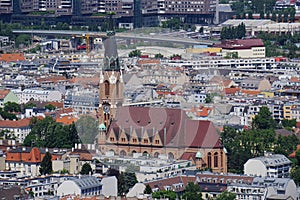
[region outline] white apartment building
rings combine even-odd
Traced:
[[[72,179],[64,181],[58,188],[57,190],[57,194],[60,198],[61,197],[68,195],[90,196],[95,195],[100,195],[102,189],[100,180],[93,176],[87,176],[78,178],[75,177]]]
[[[254,177],[252,182],[251,184],[231,183],[227,188],[228,191],[236,194],[236,199],[258,200],[273,199],[292,199],[296,200],[297,198],[297,187],[295,183],[292,179],[288,178],[279,178],[259,177]]]
[[[246,175],[257,176],[268,177],[277,178],[281,178],[288,177],[291,167],[292,162],[286,157],[285,156],[280,154],[275,154],[267,153],[263,156],[254,158],[248,160],[244,165],[244,172]]]
[[[22,104],[26,103],[31,100],[45,102],[53,102],[53,101],[57,102],[62,100],[62,93],[56,90],[47,90],[29,89],[20,90],[22,89],[15,89],[17,90],[12,90],[15,95],[19,98],[19,103]]]
[[[246,58],[232,59],[228,59],[217,57],[205,57],[205,58],[189,60],[185,61],[179,60],[181,61],[170,61],[165,63],[169,65],[169,66],[186,68],[190,68],[191,67],[196,70],[203,69],[219,68],[222,69],[256,69],[254,70],[260,69],[264,70],[265,69],[276,69],[278,63],[276,63],[275,58]],[[281,70],[285,70],[287,69],[283,69]]]

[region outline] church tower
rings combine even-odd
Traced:
[[[105,47],[104,60],[102,71],[100,72],[99,95],[100,100],[99,103],[99,107],[98,111],[99,119],[99,124],[104,124],[107,129],[110,124],[111,120],[116,116],[117,107],[122,105],[123,101],[123,82],[122,73],[120,69],[119,59],[117,52],[117,46],[115,37],[115,33],[113,30],[113,25],[112,16],[110,16],[109,30],[111,30],[107,32],[107,37],[103,39],[104,49]]]

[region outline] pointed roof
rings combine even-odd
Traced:
[[[30,151],[30,157],[29,155],[28,161],[31,162],[36,163],[41,162],[41,153],[39,149],[35,147]]]
[[[108,38],[104,38],[103,42],[105,51],[104,54],[104,68],[102,68],[106,71],[119,71],[120,69],[119,60],[117,50],[117,45],[115,37],[115,33],[113,29],[113,20],[112,15],[110,15],[109,22],[109,29],[107,33]]]
[[[10,90],[6,89],[1,89],[0,92],[0,99],[3,99],[9,94]]]
[[[185,112],[181,109],[161,108],[139,107],[119,107],[115,118],[108,129],[108,134],[112,130],[117,136],[123,128],[126,133],[130,135],[134,131],[137,133],[138,137],[142,137],[144,132],[147,131],[150,139],[158,132],[163,144],[167,146],[178,147],[195,147],[193,148],[204,147],[217,148],[221,147],[220,138],[212,122],[203,120],[193,120],[189,119]],[[143,134],[141,131],[143,128]]]

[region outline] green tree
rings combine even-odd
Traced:
[[[170,28],[172,30],[179,30],[183,25],[183,23],[181,22],[179,18],[173,18],[171,19],[170,19],[166,21],[162,22],[162,27],[165,28]]]
[[[282,122],[282,126],[286,128],[289,128],[296,127],[296,119],[290,119],[292,120],[287,119],[283,119]]]
[[[186,187],[183,195],[183,199],[196,200],[202,200],[202,196],[200,187],[199,185],[192,182],[189,182]]]
[[[52,172],[52,155],[48,152],[47,151],[41,163],[41,165],[39,171],[41,175],[51,174]]]
[[[145,190],[144,189],[144,194],[152,194],[152,190],[149,184],[147,184]]]
[[[118,177],[118,193],[120,196],[124,196],[127,192],[127,189],[125,179],[124,172],[121,172]]]
[[[5,120],[9,119],[7,120],[17,120],[18,119],[16,115],[12,113],[7,112],[2,110],[2,108],[0,108],[0,114],[3,119]]]
[[[165,57],[160,53],[156,54],[155,55],[156,60],[157,59],[161,59]]]
[[[124,175],[124,180],[126,184],[127,188],[126,189],[126,193],[128,192],[131,187],[132,187],[138,182],[136,176],[134,172],[125,172]]]
[[[37,105],[31,102],[28,103],[24,105],[24,109],[31,108],[37,107],[35,106]]]
[[[21,108],[20,105],[14,102],[6,102],[4,105],[4,111],[9,112],[21,112]]]
[[[47,109],[51,111],[51,110],[55,110],[57,108],[55,106],[51,104],[47,104],[46,106],[45,104],[45,109]]]
[[[254,118],[252,123],[252,127],[255,129],[275,129],[276,125],[276,123],[272,116],[272,114],[267,107],[263,106],[264,107],[261,107],[259,112],[258,113]]]
[[[167,190],[169,191],[163,190],[160,191],[152,193],[152,198],[159,199],[164,199],[168,198],[170,200],[175,200],[176,198],[176,193],[173,191]]]
[[[297,162],[296,164],[299,166],[300,166],[300,151],[298,151],[300,150],[296,151],[295,158]]]
[[[90,164],[88,163],[84,163],[81,169],[80,174],[84,175],[88,175],[88,174],[92,173],[92,169]]]
[[[35,135],[29,133],[25,138],[23,142],[24,147],[25,146],[32,147],[35,143],[35,139],[36,139]]]
[[[300,142],[299,138],[295,135],[293,135],[295,134],[286,136],[278,135],[275,141],[274,148],[274,152],[280,154],[284,154],[282,155],[288,156],[295,150],[297,146]]]
[[[71,148],[75,143],[79,143],[79,140],[75,125],[73,123],[70,125],[62,125],[61,123],[55,122],[55,121],[52,117],[48,116],[45,118],[40,120],[36,118],[33,118],[30,123],[31,128],[31,132],[26,136],[23,145],[26,146],[32,146],[34,143],[34,146],[41,147],[47,147],[52,148],[56,147],[61,148]]]
[[[25,46],[28,46],[31,42],[32,41],[30,36],[25,34],[22,34],[18,36],[17,37],[15,41],[16,48],[17,46],[18,48],[21,44]]]
[[[82,142],[82,143],[87,144],[93,144],[95,141],[95,137],[97,136],[98,132],[98,121],[94,118],[88,115],[84,115],[77,120],[75,124],[78,135]]]
[[[235,200],[236,198],[236,194],[226,191],[223,192],[216,197],[215,200]]]
[[[121,172],[118,179],[118,189],[119,195],[123,196],[123,195],[127,193],[131,187],[132,187],[138,182],[136,176],[134,172],[130,172],[124,171],[126,172]]]
[[[292,174],[290,174],[292,179],[293,179],[297,186],[299,186],[300,184],[300,167],[298,166],[293,168],[292,167],[291,173]]]
[[[131,57],[140,57],[141,55],[141,51],[139,50],[134,50],[130,52],[128,56]]]

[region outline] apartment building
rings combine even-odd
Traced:
[[[119,23],[131,27],[135,23],[135,27],[159,25],[163,21],[174,18],[174,17],[179,18],[186,23],[193,23],[212,24],[214,20],[216,10],[217,0],[203,0],[189,1],[187,0],[179,1],[142,0],[121,0],[117,1],[111,0],[78,0],[74,1],[68,0],[17,0],[12,3],[12,0],[0,0],[0,14],[9,13],[19,14],[23,13],[44,12],[46,11],[57,16],[63,15],[76,16],[74,19],[78,23],[86,18],[86,15],[93,15],[101,13],[107,13],[111,12],[115,13]],[[22,15],[18,16],[11,16],[15,20],[20,20]],[[26,20],[30,20],[35,21],[35,19],[26,17]],[[94,20],[93,16],[88,19]],[[96,20],[95,22],[100,22]]]
[[[12,11],[12,0],[0,0],[0,13],[11,13]]]
[[[265,155],[263,156],[250,159],[244,164],[244,173],[248,175],[253,175],[265,177],[281,178],[288,177],[291,167],[291,161],[283,155],[279,154],[265,153]]]
[[[20,89],[15,89],[17,90],[12,90],[15,95],[19,98],[19,104],[26,103],[31,100],[41,101],[46,102],[54,101],[57,102],[62,100],[62,93],[56,90],[47,90],[29,89],[22,90]]]
[[[26,118],[24,119],[20,119],[15,121],[9,120],[0,120],[0,130],[3,131],[7,131],[6,135],[10,136],[15,138],[17,142],[23,143],[24,140],[26,136],[30,133],[31,129],[30,124],[30,118]]]
[[[236,198],[239,199],[251,199],[255,200],[270,199],[297,199],[298,194],[297,193],[297,187],[295,183],[292,179],[288,178],[272,178],[254,177],[251,184],[232,183],[227,187],[228,191],[229,191],[236,194]]]
[[[16,2],[20,4],[21,10],[24,13],[28,13],[38,11],[48,11],[52,12],[56,14],[71,14],[72,8],[72,1],[70,0],[25,0],[21,1],[19,0],[19,2]]]

